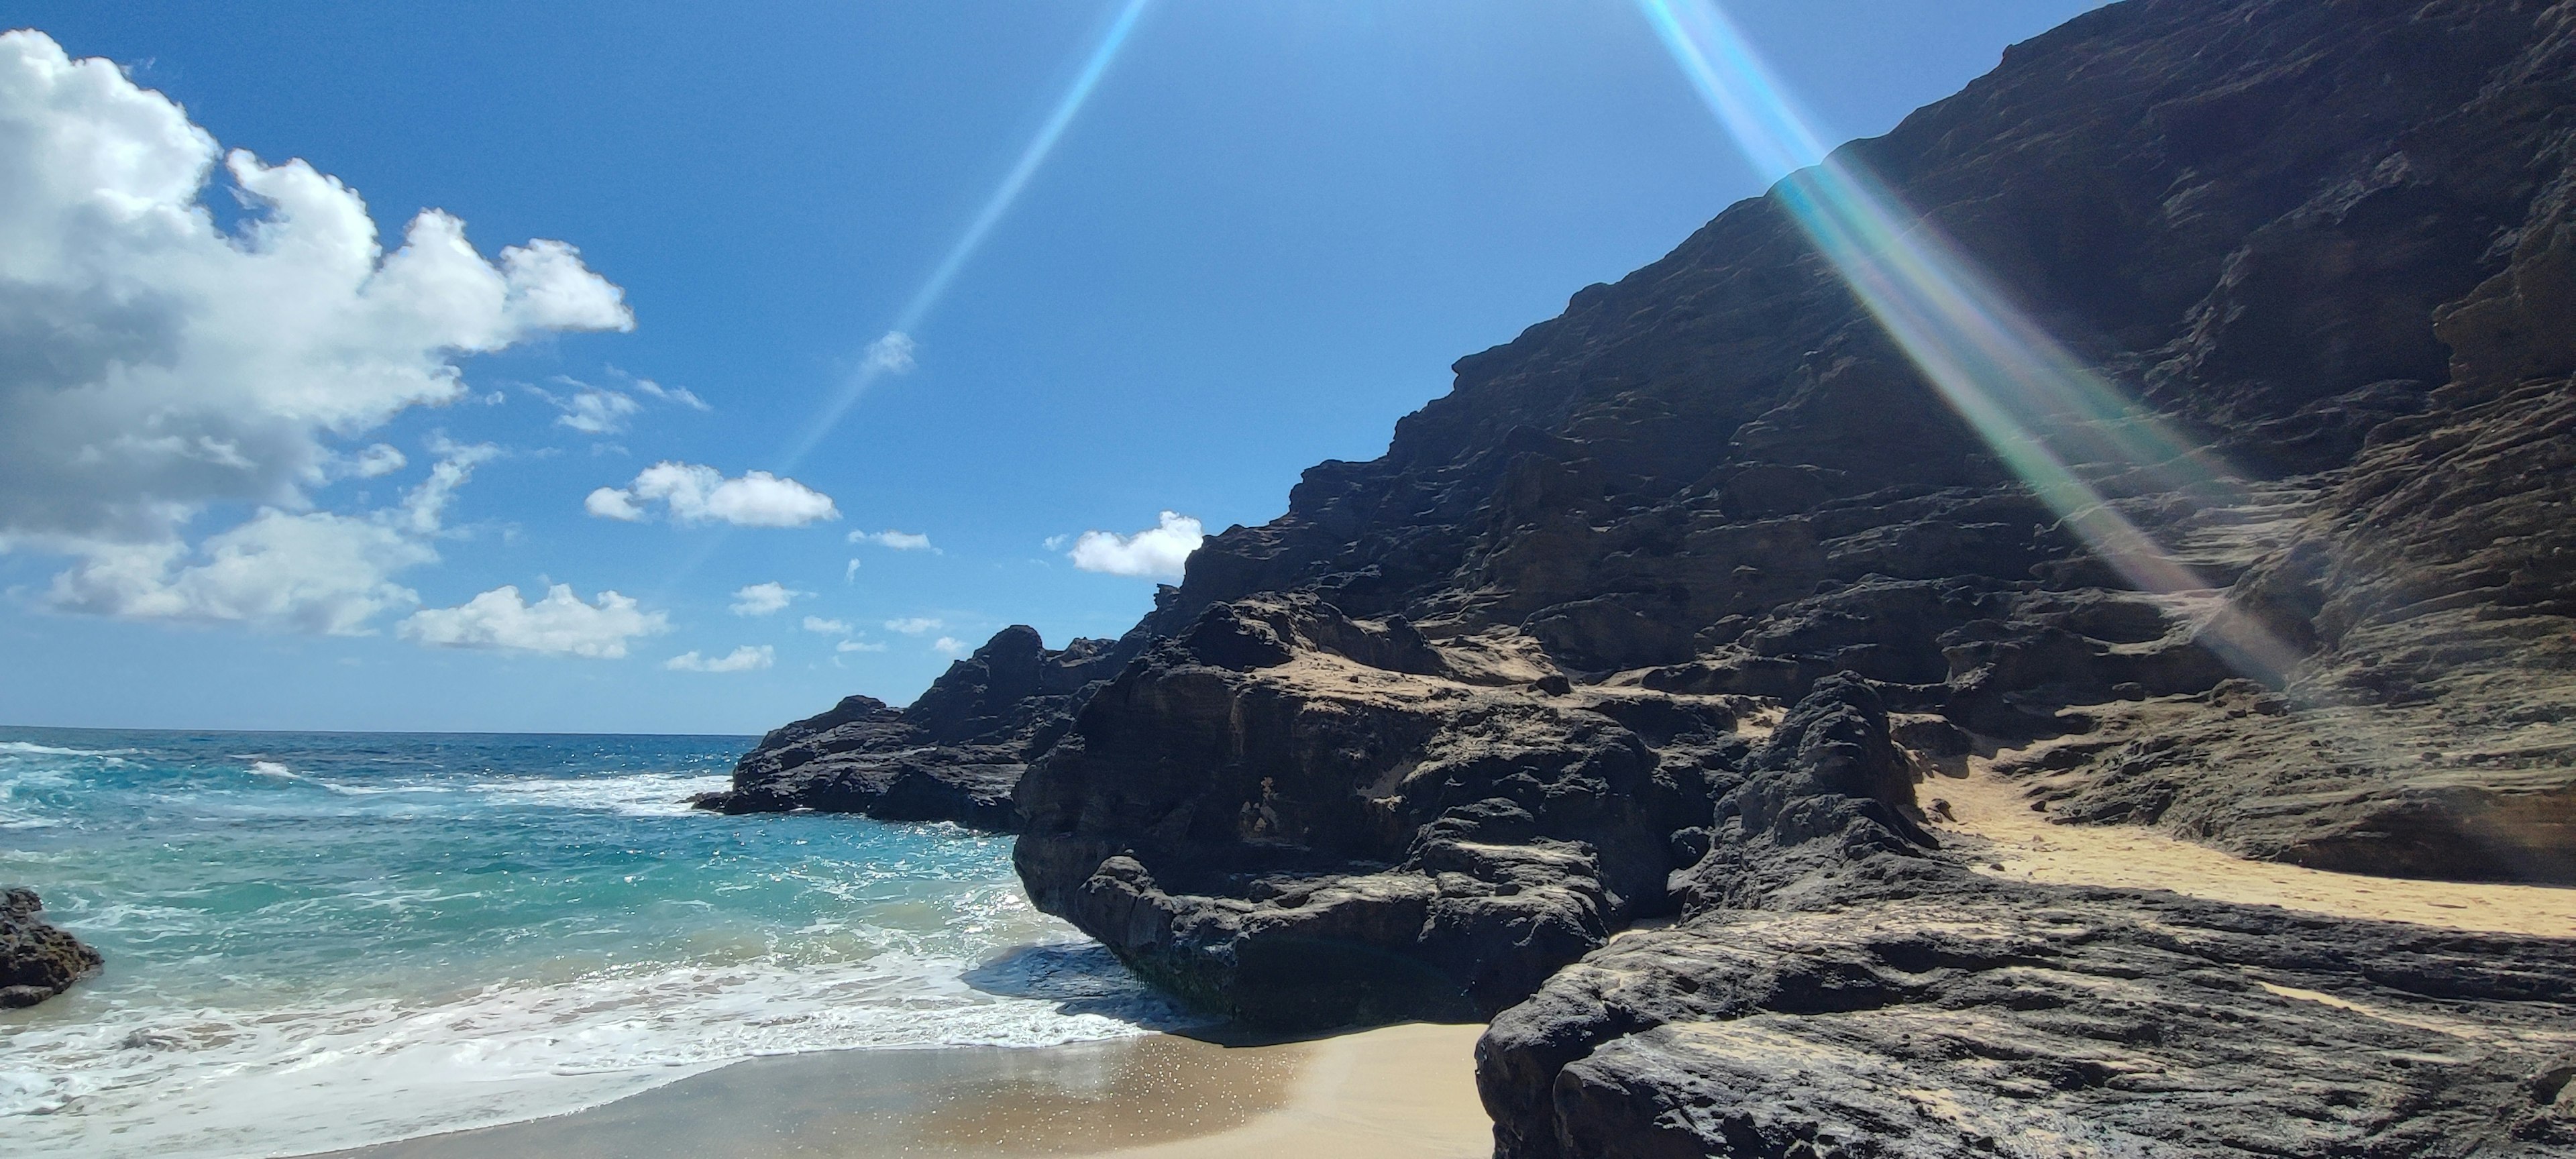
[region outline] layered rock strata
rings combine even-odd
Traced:
[[[36,892],[22,888],[0,889],[0,1008],[29,1007],[64,991],[79,980],[97,972],[103,965],[101,954],[41,917],[42,904]]]

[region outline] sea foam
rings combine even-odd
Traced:
[[[0,878],[36,885],[52,917],[103,949],[108,971],[40,1007],[0,1014],[0,1135],[10,1156],[245,1156],[312,1152],[576,1110],[750,1056],[825,1050],[1047,1045],[1134,1035],[1183,1021],[1093,944],[1030,907],[1009,869],[1009,841],[958,829],[828,817],[725,817],[688,810],[686,797],[722,785],[741,738],[46,735],[0,733]]]

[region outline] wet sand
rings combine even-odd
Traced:
[[[1947,800],[1953,819],[1943,827],[1991,842],[1969,863],[1988,875],[2049,883],[2163,890],[2228,902],[2269,905],[2336,916],[2400,921],[2467,930],[2576,938],[2576,888],[2384,878],[2244,859],[2146,827],[2125,825],[2061,825],[2032,810],[2019,788],[1994,774],[1984,758],[1952,761],[1917,787],[1921,801]]]
[[[1465,1159],[1491,1153],[1490,1125],[1474,1093],[1471,1051],[1481,1027],[1413,1024],[1299,1042],[1241,1046],[1170,1035],[1043,1049],[976,1048],[831,1052],[749,1060],[573,1114],[333,1153],[333,1159],[605,1159],[930,1156],[983,1157],[1091,1155],[1133,1159],[1227,1159],[1285,1155],[1306,1159]]]

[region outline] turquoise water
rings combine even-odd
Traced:
[[[811,815],[731,818],[687,811],[685,796],[720,786],[749,738],[142,732],[0,728],[0,882],[37,887],[51,916],[107,955],[107,972],[42,1007],[0,1014],[0,1134],[12,1155],[289,1154],[575,1109],[757,1053],[971,1044],[1043,1045],[1137,1033],[1175,1017],[1067,927],[1032,910],[1009,869],[1009,841],[952,828]]]

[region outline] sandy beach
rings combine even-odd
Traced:
[[[332,1159],[649,1159],[653,1157],[948,1156],[1098,1155],[1130,1159],[1226,1159],[1287,1155],[1360,1159],[1466,1159],[1491,1153],[1490,1125],[1474,1091],[1471,1051],[1482,1026],[1408,1024],[1298,1042],[1235,1044],[1169,1035],[1046,1049],[989,1048],[828,1052],[748,1060],[579,1113],[333,1153]]]
[[[1944,829],[1989,843],[1968,859],[1973,868],[1990,875],[2048,883],[2164,890],[2226,902],[2272,906],[2342,917],[2398,921],[2457,929],[2554,937],[2576,937],[2576,888],[2411,879],[2322,871],[2283,863],[2251,861],[2147,827],[2130,825],[2062,825],[2033,810],[2023,789],[1996,775],[1984,757],[1952,761],[1916,789],[1923,802],[1946,801],[1951,817]]]

